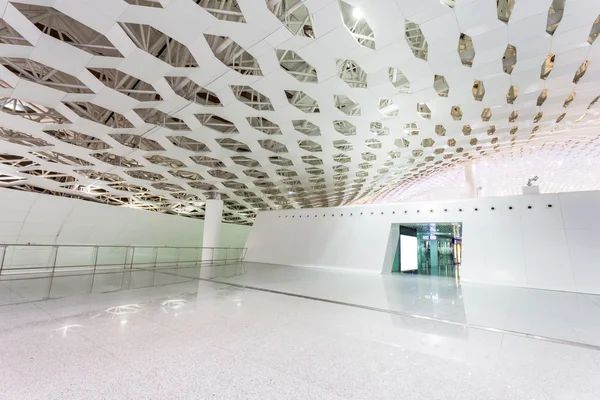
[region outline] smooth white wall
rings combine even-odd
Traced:
[[[48,244],[115,245],[121,246],[138,245],[146,245],[180,247],[202,247],[204,221],[124,207],[118,207],[62,197],[4,189],[0,189],[0,243],[23,244]],[[51,247],[36,247],[25,246],[8,248],[3,265],[5,272],[11,268],[30,267],[44,267],[52,264],[54,255]],[[134,255],[136,263],[153,263],[156,256],[158,262],[195,261],[198,255],[195,249],[162,249],[155,255],[155,249],[137,248]],[[86,265],[93,264],[93,249],[89,247],[61,247],[57,257],[57,265]],[[222,224],[219,247],[244,247],[250,228],[242,225]],[[97,260],[98,264],[116,264],[129,262],[131,255],[126,248],[101,248]],[[229,251],[234,256],[238,253]]]
[[[113,206],[73,199],[6,189],[0,189],[0,243],[120,245],[125,246],[134,245],[183,246],[197,247],[202,246],[204,221],[141,210]],[[11,251],[7,256],[7,264],[14,265],[47,265],[50,250],[45,248],[27,247]],[[250,227],[240,225],[222,224],[220,247],[244,247]],[[64,248],[59,255],[59,263],[80,262],[82,258],[89,258],[90,249],[68,249]],[[125,250],[121,249],[104,249],[98,262],[124,259]],[[153,251],[139,249],[136,255],[136,260],[146,257],[150,262],[153,258]],[[176,250],[163,249],[160,256],[176,260],[177,256]],[[196,256],[189,251],[182,249],[181,257],[192,258]]]
[[[596,256],[600,241],[600,191],[541,195],[467,199],[442,202],[429,202],[343,207],[323,209],[260,212],[247,240],[247,261],[381,273],[389,259],[389,238],[392,224],[404,223],[463,222],[463,263],[461,267],[462,280],[539,288],[596,293],[600,293],[600,263]]]

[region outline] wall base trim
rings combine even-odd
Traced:
[[[376,275],[381,275],[381,273],[377,271],[373,271],[360,269],[347,268],[335,267],[321,266],[311,265],[289,264],[284,264],[264,262],[248,260],[244,260],[244,263],[251,263],[256,264],[271,265],[285,267],[303,268],[310,269],[326,270],[327,271],[340,272],[357,274]]]
[[[486,281],[466,279],[461,278],[460,281],[461,283],[486,285],[493,286],[509,287],[536,290],[556,292],[577,294],[592,295],[600,296],[600,292],[591,292],[572,290],[567,290],[555,289],[539,287],[516,283],[509,283],[493,281]]]

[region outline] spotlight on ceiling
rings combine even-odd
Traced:
[[[354,8],[352,13],[354,18],[358,20],[362,18],[363,16],[363,14],[360,8]]]

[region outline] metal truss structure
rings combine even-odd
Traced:
[[[202,219],[205,199],[221,197],[225,204],[223,221],[251,225],[257,210],[333,206],[365,202],[423,198],[437,188],[459,184],[458,169],[466,162],[482,162],[488,175],[507,167],[517,176],[533,160],[551,166],[557,159],[569,165],[568,173],[555,176],[557,190],[599,189],[596,176],[580,182],[568,176],[598,157],[598,107],[600,71],[600,2],[580,0],[499,1],[395,0],[0,0],[0,187],[51,194]]]

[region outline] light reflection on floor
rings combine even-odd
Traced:
[[[139,290],[82,296],[0,307],[0,399],[402,399],[600,399],[600,351],[470,328],[471,323],[529,329],[534,325],[546,335],[561,335],[591,343],[599,328],[597,297],[484,286],[454,285],[446,280],[411,280],[275,266],[249,265],[247,275],[227,279],[239,283],[318,297],[324,297],[455,320],[465,325],[454,325],[214,283],[194,281]]]

